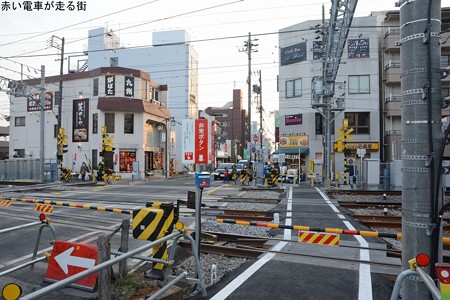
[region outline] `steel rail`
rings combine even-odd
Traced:
[[[252,248],[254,247],[247,246],[244,248],[238,248],[234,247],[222,246],[211,245],[206,243],[202,243],[201,246],[202,251],[210,253],[223,254],[239,257],[248,258],[256,258],[262,254],[271,253],[304,257],[316,258],[323,259],[343,261],[352,262],[352,263],[356,262],[374,265],[384,266],[395,267],[401,268],[401,263],[396,264],[394,263],[387,263],[381,262],[342,258],[300,253],[296,253],[284,251],[276,251],[268,249]],[[184,241],[180,241],[179,244],[184,248],[188,248],[189,246],[188,242]]]

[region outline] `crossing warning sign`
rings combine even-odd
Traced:
[[[93,268],[98,262],[98,246],[86,244],[64,241],[60,240],[56,240],[53,248],[45,277],[45,280],[53,282],[62,280],[88,269]],[[72,285],[88,289],[94,290],[97,279],[97,272],[91,275],[77,281]]]

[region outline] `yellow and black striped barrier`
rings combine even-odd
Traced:
[[[9,207],[11,204],[11,202],[7,200],[4,200],[0,201],[0,206],[7,207]]]
[[[133,236],[135,239],[155,241],[167,235],[172,233],[176,221],[174,205],[170,202],[148,202],[144,208],[137,210],[133,213],[133,223],[132,221]],[[162,263],[158,263],[154,262],[151,270],[146,273],[146,276],[160,280],[164,279],[164,272],[165,265]],[[157,245],[152,248],[152,257],[158,259],[167,260],[168,256],[167,249],[167,242],[164,242]]]
[[[71,203],[67,202],[47,200],[42,200],[26,198],[18,198],[13,197],[6,199],[7,198],[2,198],[2,200],[6,200],[25,203],[40,204],[50,205],[61,206],[86,209],[102,211],[132,215],[133,215],[133,210],[127,210],[116,208],[112,208],[95,206],[88,204]]]
[[[285,225],[281,224],[260,222],[250,221],[243,221],[227,219],[217,219],[216,221],[219,223],[223,223],[240,225],[251,226],[256,226],[272,228],[281,229],[287,229],[303,231],[310,231],[331,233],[340,234],[355,235],[376,237],[380,237],[402,239],[402,233],[387,233],[372,231],[349,230],[336,228],[328,228],[314,227],[294,225]],[[450,237],[448,241],[450,244]]]
[[[248,178],[248,174],[243,172],[242,172],[240,176],[241,184],[244,185],[247,183]]]
[[[40,211],[48,213],[52,213],[53,211],[53,207],[52,205],[48,205],[40,204],[35,203],[35,211]]]
[[[63,168],[61,168],[61,170],[60,179],[66,182],[69,180],[70,175],[72,171],[71,169]]]

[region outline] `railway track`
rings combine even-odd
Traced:
[[[352,209],[352,208],[356,209],[361,208],[388,208],[401,209],[401,203],[399,202],[365,202],[345,201],[338,201],[339,206]]]
[[[203,218],[212,219],[222,218],[223,219],[237,219],[245,221],[258,221],[269,222],[273,220],[273,212],[267,211],[240,210],[230,209],[220,209],[204,208],[201,215]]]
[[[369,262],[362,260],[312,254],[297,253],[284,251],[275,251],[269,250],[270,246],[269,241],[286,241],[282,239],[254,237],[230,234],[229,233],[207,232],[208,240],[203,240],[201,244],[201,252],[220,254],[251,259],[256,258],[265,253],[273,253],[303,257],[323,259],[327,260],[354,263],[366,263],[373,265],[388,267],[401,268],[400,264],[373,261]],[[390,256],[395,257],[402,256],[394,251],[387,250],[376,248],[374,248],[369,250],[392,252]],[[179,245],[186,249],[191,249],[191,244],[186,241],[180,241]],[[295,243],[298,241],[289,241]],[[350,247],[354,249],[359,247]]]

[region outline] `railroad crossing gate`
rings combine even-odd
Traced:
[[[327,233],[323,233],[308,231],[299,231],[299,240],[297,241],[304,243],[316,244],[332,246],[339,246],[339,242],[340,236],[337,234]]]
[[[91,268],[98,264],[98,247],[94,245],[70,242],[60,240],[56,240],[53,248],[45,277],[45,281],[54,282],[62,280]],[[97,279],[97,272],[80,280],[71,285],[72,286],[88,290],[93,291],[95,287]]]

